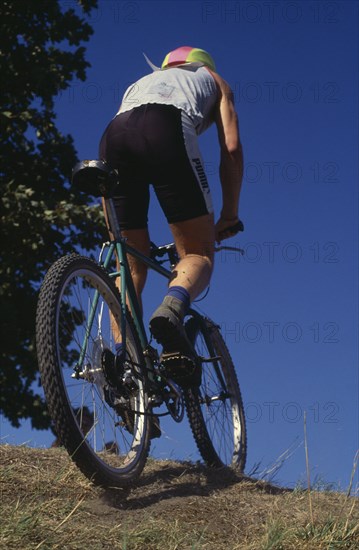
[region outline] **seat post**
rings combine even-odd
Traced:
[[[112,197],[108,197],[110,198],[104,198],[105,208],[110,230],[116,240],[120,240],[121,238],[121,232],[117,217],[115,208],[114,203]]]

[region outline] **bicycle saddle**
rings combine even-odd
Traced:
[[[85,160],[77,163],[72,171],[72,184],[82,191],[97,197],[100,196],[107,198],[111,197],[118,182],[118,176],[116,171],[109,166],[106,162],[99,160]]]

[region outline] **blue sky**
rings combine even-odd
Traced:
[[[76,83],[57,98],[58,125],[64,133],[72,134],[80,158],[96,158],[98,143],[104,128],[117,111],[123,92],[129,84],[150,71],[142,55],[143,51],[158,65],[167,52],[183,44],[207,49],[215,60],[219,74],[228,81],[234,92],[245,158],[245,169],[240,212],[246,231],[227,242],[245,249],[245,257],[235,253],[218,253],[209,295],[199,306],[220,324],[235,363],[245,402],[248,426],[248,472],[259,462],[259,472],[271,467],[289,447],[294,451],[277,474],[276,481],[292,486],[305,477],[305,458],[303,444],[303,417],[306,410],[311,477],[347,487],[358,442],[358,131],[358,2],[275,1],[124,2],[99,0],[99,9],[89,18],[95,32],[87,48],[87,58],[91,63],[86,82]],[[153,445],[153,455],[162,458],[199,458],[186,425],[164,424],[165,436]],[[199,139],[217,215],[221,206],[218,174],[219,150],[214,127]],[[11,444],[50,445],[52,434],[32,431],[27,422],[18,431],[2,422],[2,437]],[[153,198],[150,211],[150,232],[155,243],[172,241],[160,209]],[[166,283],[150,275],[143,301],[149,316],[161,299]],[[72,0],[63,1],[64,6],[75,5]]]

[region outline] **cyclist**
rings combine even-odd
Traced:
[[[202,49],[184,46],[167,53],[160,69],[151,65],[153,72],[137,81],[126,90],[119,111],[107,127],[100,142],[100,158],[118,171],[120,184],[114,199],[119,225],[129,244],[146,255],[150,255],[150,240],[147,225],[147,215],[149,203],[149,186],[151,182],[171,229],[180,259],[173,273],[166,297],[150,319],[150,328],[154,337],[163,347],[163,358],[173,358],[167,364],[175,371],[192,365],[192,348],[183,328],[183,320],[191,302],[208,286],[212,272],[215,243],[232,236],[241,230],[238,209],[243,170],[243,159],[236,112],[230,87],[216,71],[215,64],[210,54]],[[198,136],[214,122],[217,127],[220,150],[220,177],[223,201],[220,217],[215,225],[209,188],[198,143]],[[130,256],[129,263],[137,294],[141,304],[141,294],[145,284],[147,269],[144,264]],[[120,342],[117,347],[118,354],[122,348]]]

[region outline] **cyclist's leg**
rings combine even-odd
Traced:
[[[180,258],[180,260],[173,273],[173,277],[169,286],[180,286],[186,289],[190,296],[190,300],[193,300],[208,286],[213,268],[214,246],[214,218],[213,214],[208,214],[193,219],[170,224],[170,226]]]
[[[209,187],[204,169],[195,128],[192,121],[182,112],[175,109],[167,114],[171,119],[171,124],[168,129],[167,153],[159,164],[160,168],[154,181],[154,189],[173,233],[180,257],[180,261],[174,271],[167,294],[150,319],[150,328],[155,339],[162,344],[166,353],[180,352],[182,356],[193,357],[193,348],[187,339],[183,326],[183,321],[191,301],[208,285],[212,271],[214,246],[214,228],[213,211]]]
[[[122,236],[126,238],[128,244],[146,256],[150,256],[150,239],[147,227],[139,229],[121,229]],[[129,254],[127,257],[137,297],[142,311],[142,303],[141,296],[147,277],[147,266]],[[118,201],[116,201],[116,210],[119,220],[120,226],[122,225],[121,221],[121,212]],[[111,240],[115,239],[110,230],[106,214],[106,209],[104,208],[105,218]],[[118,278],[116,282],[119,289],[120,287],[120,279]],[[119,270],[120,266],[117,258],[117,269]]]
[[[183,321],[191,301],[203,291],[209,283],[213,267],[214,245],[214,219],[213,214],[207,214],[189,220],[172,223],[170,225],[180,257],[179,261],[174,270],[167,294],[159,307],[155,311],[150,320],[150,327],[153,335],[163,346],[164,350],[167,354],[180,352],[183,357],[192,358],[194,353],[193,347],[187,338],[183,325]],[[188,362],[181,362],[180,369],[189,366]]]
[[[139,304],[142,312],[142,304],[141,295],[145,285],[147,276],[147,266],[142,262],[129,254],[128,257],[128,262]],[[149,229],[146,228],[142,229],[123,229],[122,234],[127,240],[128,244],[146,256],[150,256],[150,240],[148,230]]]

